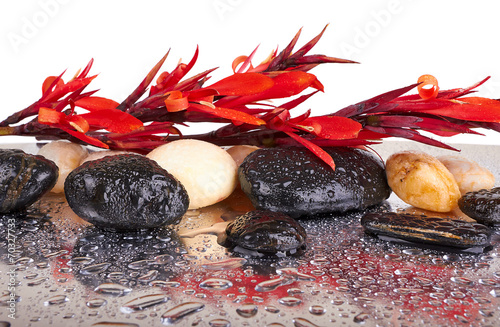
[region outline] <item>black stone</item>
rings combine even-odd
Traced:
[[[307,237],[306,231],[299,223],[289,216],[282,213],[262,210],[254,210],[239,216],[226,227],[227,245],[235,246],[237,245],[243,248],[263,253],[292,252],[303,247]]]
[[[22,210],[31,205],[52,188],[57,181],[59,171],[55,163],[41,156],[28,154],[21,150],[17,149],[0,149],[0,213],[7,213]]]
[[[239,178],[242,189],[247,195],[257,209],[263,209],[287,213],[294,217],[333,212],[344,212],[352,210],[362,210],[374,205],[379,204],[389,197],[391,190],[387,183],[384,164],[380,158],[371,152],[357,148],[339,147],[325,148],[335,161],[336,167],[335,171],[310,151],[302,147],[291,147],[289,148],[278,148],[260,149],[251,153],[244,161],[239,168]]]
[[[463,213],[482,224],[489,225],[500,225],[500,187],[496,187],[488,190],[486,189],[467,193],[460,198],[458,202],[459,207]]]
[[[189,198],[182,184],[154,161],[143,156],[131,154],[121,154],[86,162],[69,174],[65,182],[65,194],[69,205],[75,213],[83,219],[99,227],[118,230],[132,230],[153,228],[178,223],[189,207]]]
[[[391,212],[387,213],[366,213],[361,219],[361,224],[368,233],[386,236],[413,242],[455,247],[460,248],[483,247],[489,246],[492,232],[488,227],[481,224],[459,220],[406,213],[400,213]]]

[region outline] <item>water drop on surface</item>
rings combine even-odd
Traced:
[[[353,318],[353,321],[356,323],[365,323],[370,317],[371,316],[367,313],[362,312],[358,314]]]
[[[206,263],[202,265],[202,267],[208,270],[228,270],[240,267],[246,264],[247,260],[243,258],[229,258],[231,259],[227,259],[215,262]]]
[[[284,305],[287,306],[294,306],[298,305],[302,303],[302,300],[298,298],[294,297],[284,297],[279,299],[279,303]]]
[[[155,261],[153,260],[140,260],[128,264],[128,268],[136,270],[139,270],[149,266],[150,265],[155,263]]]
[[[304,318],[294,318],[293,321],[295,327],[319,327],[319,326]]]
[[[317,305],[313,305],[309,307],[309,312],[314,315],[323,315],[326,311],[326,310],[323,306]]]
[[[258,311],[258,307],[255,305],[251,303],[247,303],[249,304],[244,304],[236,309],[236,311],[241,317],[248,318],[252,317],[256,315]]]
[[[283,277],[279,277],[279,278],[269,280],[261,282],[255,286],[255,290],[259,292],[269,292],[274,290],[280,286],[284,285],[289,284],[291,279],[288,279]]]
[[[69,299],[67,296],[63,295],[56,295],[46,300],[44,303],[45,306],[54,305],[58,305],[69,301]]]
[[[96,264],[88,266],[87,266],[81,269],[79,273],[83,275],[93,275],[98,274],[107,270],[111,265],[111,263],[105,262],[103,263]]]
[[[143,310],[152,306],[164,303],[168,301],[168,297],[163,294],[152,294],[136,298],[126,303],[122,306],[120,310],[124,313],[131,313]]]
[[[27,286],[36,286],[41,284],[48,280],[48,278],[46,277],[43,277],[35,279],[29,281],[27,284]]]
[[[103,306],[107,304],[107,302],[105,299],[99,298],[93,298],[95,299],[91,299],[86,302],[87,307],[92,308],[98,308]]]
[[[265,309],[267,312],[274,313],[279,313],[280,311],[281,310],[276,307],[271,305],[270,306],[266,306]]]
[[[140,325],[134,323],[116,322],[109,322],[105,321],[107,322],[98,322],[91,325],[93,327],[140,327]]]
[[[67,264],[69,266],[71,266],[79,264],[90,264],[95,261],[95,259],[90,257],[74,257],[76,258],[72,258]]]
[[[122,296],[127,294],[131,292],[133,290],[120,284],[112,283],[103,283],[95,288],[94,291],[98,293],[118,296]]]
[[[201,303],[195,302],[186,302],[170,309],[162,314],[161,318],[163,325],[172,325],[177,323],[184,318],[192,314],[200,311],[204,309],[205,305]]]
[[[209,326],[214,327],[230,327],[231,325],[230,321],[229,321],[225,319],[214,319],[210,321],[209,322]]]
[[[215,278],[211,278],[204,281],[199,285],[201,289],[202,288],[208,290],[224,290],[229,288],[233,286],[232,282],[228,280]]]

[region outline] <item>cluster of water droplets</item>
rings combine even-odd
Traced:
[[[308,232],[307,251],[296,256],[255,257],[232,253],[218,244],[216,235],[202,234],[186,239],[178,236],[179,229],[194,230],[205,226],[203,213],[196,211],[188,213],[179,227],[129,233],[118,233],[103,231],[65,219],[66,212],[61,201],[50,207],[52,218],[36,210],[15,218],[15,249],[8,251],[7,227],[10,216],[0,217],[1,263],[0,326],[16,325],[7,317],[10,297],[8,271],[15,269],[15,297],[18,322],[25,326],[70,325],[109,326],[149,326],[166,325],[189,326],[296,326],[304,327],[340,325],[387,326],[464,325],[495,326],[499,320],[500,292],[500,258],[499,235],[495,234],[492,241],[493,246],[484,253],[468,253],[384,242],[365,235],[359,223],[359,213],[300,221]]]

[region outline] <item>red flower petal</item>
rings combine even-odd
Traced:
[[[105,129],[111,132],[116,133],[126,133],[134,130],[138,128],[143,126],[143,123],[138,119],[131,115],[121,111],[117,109],[109,109],[105,110],[97,110],[89,113],[81,114],[80,116],[87,120],[90,125],[93,129]]]
[[[197,111],[207,112],[218,117],[224,118],[233,121],[255,125],[264,125],[265,121],[261,119],[246,113],[236,110],[226,108],[218,107],[212,107],[208,105],[193,103],[195,104],[191,104],[190,109]]]
[[[75,101],[75,105],[82,108],[92,111],[94,110],[115,109],[118,107],[119,103],[113,100],[101,97],[93,96],[88,96],[90,97],[85,97],[77,100]]]
[[[334,170],[335,170],[335,165],[334,161],[330,155],[320,147],[313,143],[305,139],[294,133],[286,132],[285,133],[307,148],[327,164]]]
[[[229,76],[208,87],[207,88],[216,90],[220,95],[235,96],[243,96],[252,95],[263,92],[273,87],[274,83],[273,79],[259,73],[238,73]]]
[[[356,138],[362,127],[360,123],[348,118],[339,116],[324,116],[320,117],[310,117],[296,124],[296,126],[320,137],[326,139],[334,139],[338,140],[343,139]]]

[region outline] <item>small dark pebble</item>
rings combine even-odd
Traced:
[[[233,246],[239,246],[246,249],[262,253],[293,252],[305,246],[307,235],[305,230],[297,221],[285,214],[263,210],[254,210],[239,216],[227,226],[226,231],[227,241],[226,245]]]
[[[187,193],[181,183],[155,162],[143,156],[131,154],[120,154],[86,162],[71,172],[66,179],[64,188],[67,201],[72,210],[81,218],[101,228],[120,230],[131,230],[146,229],[178,223],[188,208],[189,200]]]
[[[293,217],[308,216],[325,213],[361,210],[379,204],[389,197],[391,190],[388,185],[383,161],[373,153],[362,149],[343,147],[323,148],[334,159],[336,167],[335,171],[307,149],[303,147],[260,149],[249,154],[239,168],[239,178],[242,189],[247,195],[257,209],[268,210],[285,213]]]
[[[469,192],[464,195],[459,199],[458,204],[461,211],[471,218],[476,220],[478,222],[487,225],[496,225],[500,224],[500,187],[496,187],[488,190],[484,189],[479,191]]]
[[[7,213],[25,209],[36,201],[53,187],[57,181],[59,171],[55,163],[41,156],[28,154],[21,150],[17,149],[0,149],[0,213]]]
[[[489,245],[492,232],[488,227],[481,224],[468,222],[459,220],[454,220],[437,217],[431,217],[424,215],[391,212],[389,213],[366,213],[361,220],[361,224],[367,232],[374,234],[387,236],[413,242],[423,243],[461,248],[481,247],[485,247]]]

